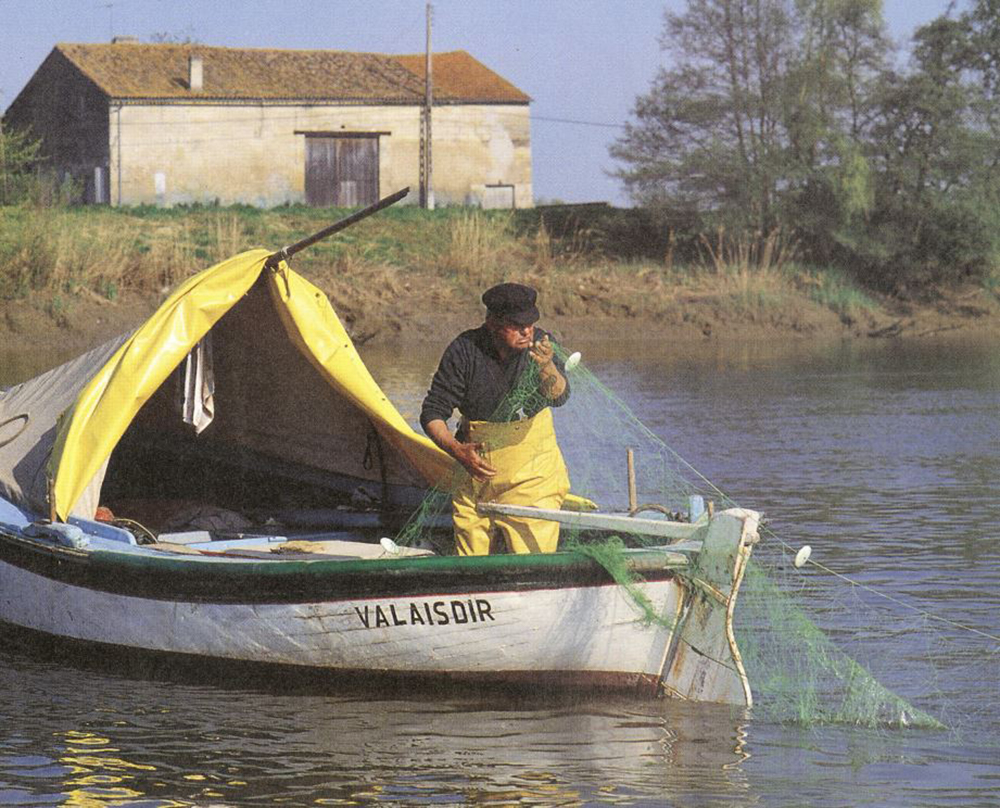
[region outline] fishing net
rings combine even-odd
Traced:
[[[880,612],[882,604],[866,600],[866,589],[825,574],[812,561],[799,568],[793,561],[796,551],[764,526],[742,582],[735,613],[736,637],[754,696],[753,717],[805,726],[854,725],[875,728],[907,727],[940,730],[944,726],[933,713],[943,706],[944,688],[932,672],[921,671],[923,685],[912,690],[932,709],[922,709],[880,682],[878,641],[864,642],[871,626],[900,617]],[[684,521],[698,519],[705,507],[718,510],[738,505],[695,470],[635,416],[627,405],[581,363],[569,362],[570,399],[554,411],[559,444],[569,470],[573,492],[595,502],[602,512],[629,514],[644,518]],[[602,565],[630,596],[638,620],[669,625],[675,616],[659,613],[640,588],[641,576],[629,569],[625,549],[666,542],[642,534],[617,531],[614,535],[563,525],[559,547],[586,554]],[[450,535],[439,531],[450,515],[450,491],[462,482],[463,471],[430,493],[395,539],[401,544],[434,543],[439,552],[452,552]],[[508,421],[540,407],[537,368],[532,364],[496,412],[494,420]],[[566,363],[567,350],[556,344],[556,357]],[[586,500],[563,506],[586,508]]]

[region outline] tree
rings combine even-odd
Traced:
[[[804,208],[813,220],[839,223],[846,217],[826,210],[831,204],[851,211],[865,208],[868,199],[867,172],[859,142],[870,123],[865,94],[888,53],[877,0],[691,0],[682,14],[665,13],[660,45],[671,57],[671,65],[660,70],[649,93],[636,100],[635,120],[611,149],[611,154],[626,166],[617,172],[637,203],[667,203],[700,212],[707,219],[762,233],[788,225]]]
[[[870,97],[885,69],[891,48],[885,36],[879,0],[816,0],[797,4],[796,52],[785,86],[786,111],[784,121],[788,133],[787,190],[783,197],[782,221],[793,230],[805,256],[818,263],[834,263],[872,208],[874,192],[872,171],[865,151],[874,118]]]
[[[660,71],[649,94],[638,99],[634,110],[638,123],[627,125],[625,134],[612,148],[612,155],[632,167],[618,172],[634,198],[643,202],[654,202],[669,198],[676,204],[704,211],[744,211],[748,220],[766,225],[770,217],[774,185],[771,169],[780,109],[778,90],[790,25],[781,3],[756,0],[691,0],[685,14],[666,13],[660,46],[674,56],[675,66]]]
[[[39,159],[41,140],[34,138],[27,130],[7,130],[0,121],[0,205],[16,204],[27,199],[35,183],[35,167]]]
[[[182,45],[197,44],[202,44],[200,40],[195,36],[194,27],[188,24],[183,30],[170,32],[171,31],[159,31],[151,33],[148,38],[150,43],[163,44],[178,44]]]
[[[943,16],[918,29],[914,37],[913,64],[906,74],[887,73],[877,94],[878,119],[872,130],[871,157],[877,176],[875,206],[865,241],[858,244],[858,258],[871,284],[893,290],[978,278],[992,263],[1000,245],[997,233],[1000,184],[997,162],[1000,151],[995,84],[984,72],[991,62],[972,13],[953,20]]]
[[[623,165],[618,174],[637,202],[699,217],[698,227],[734,226],[742,238],[766,239],[778,228],[797,242],[802,259],[848,269],[872,286],[896,293],[983,277],[1000,263],[1000,0],[971,0],[970,9],[955,18],[952,10],[914,32],[911,62],[904,71],[892,68],[879,0],[690,0],[682,14],[665,13],[661,44],[672,60],[657,75],[649,92],[636,100],[634,119],[610,151]]]

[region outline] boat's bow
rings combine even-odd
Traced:
[[[752,693],[734,634],[733,619],[737,596],[751,551],[758,538],[759,514],[745,509],[730,509],[714,516],[709,523],[695,567],[687,580],[692,590],[679,626],[667,655],[661,678],[662,685],[670,695],[686,699],[752,706]]]
[[[675,559],[676,581],[686,590],[674,617],[664,616],[670,623],[671,631],[658,680],[665,692],[674,697],[752,707],[752,693],[735,638],[733,619],[738,592],[752,548],[758,539],[759,514],[751,510],[732,508],[691,523],[611,514],[581,513],[488,503],[478,506],[482,513],[547,519],[576,530],[592,530],[639,537],[644,541],[665,542],[657,548]],[[641,580],[645,573],[641,556],[629,557],[629,567]]]

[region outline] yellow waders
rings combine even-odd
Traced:
[[[484,444],[482,454],[497,471],[496,476],[481,483],[468,476],[454,491],[452,501],[457,553],[461,555],[489,555],[493,527],[500,528],[509,551],[517,553],[554,552],[558,547],[559,523],[527,518],[484,516],[475,512],[478,501],[559,509],[570,488],[567,470],[556,440],[551,409],[547,407],[529,419],[508,423],[468,422],[469,442]]]

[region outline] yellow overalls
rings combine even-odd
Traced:
[[[482,456],[498,471],[493,478],[481,483],[467,474],[453,492],[452,501],[457,551],[459,555],[489,555],[493,527],[500,528],[510,553],[553,552],[558,548],[559,523],[536,519],[479,515],[476,510],[477,502],[493,502],[559,510],[570,488],[568,473],[556,439],[551,408],[547,407],[531,418],[508,423],[468,421],[468,442],[483,444]]]

